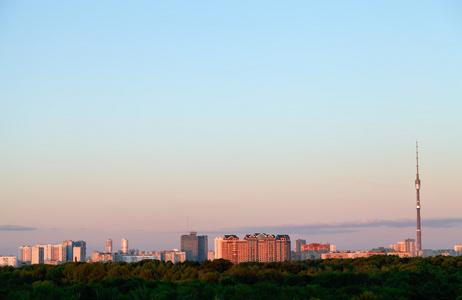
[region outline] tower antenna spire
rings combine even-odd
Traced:
[[[421,241],[421,228],[420,207],[421,209],[420,200],[420,182],[419,174],[418,153],[418,142],[416,139],[416,170],[417,170],[415,183],[416,193],[416,200],[417,220],[417,242],[416,249],[419,256],[421,253],[422,248]]]
[[[418,157],[418,142],[416,139],[416,162],[417,174],[417,178],[419,173]]]

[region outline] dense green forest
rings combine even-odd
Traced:
[[[375,256],[370,258],[315,260],[266,263],[249,262],[234,265],[230,262],[221,259],[199,263],[189,261],[174,264],[155,260],[148,260],[130,264],[121,262],[103,263],[67,263],[56,266],[40,264],[18,268],[0,267],[0,299],[462,299],[462,257],[406,258],[400,258],[392,256]]]

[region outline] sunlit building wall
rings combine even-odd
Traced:
[[[222,245],[223,237],[216,237],[214,241],[215,245],[215,259],[220,258],[222,258]]]
[[[214,239],[220,251],[220,255],[216,255],[216,258],[221,258],[229,260],[234,263],[237,263],[251,261],[265,262],[286,261],[290,260],[291,250],[290,237],[287,235],[275,235],[260,233],[256,233],[258,234],[246,235],[242,241],[235,235],[226,235],[218,239]]]
[[[39,264],[44,263],[44,248],[40,246],[35,246],[31,248],[31,264]]]
[[[0,256],[0,267],[3,266],[8,266],[17,267],[17,257],[13,256]]]
[[[77,261],[86,261],[86,242],[81,240],[74,242],[74,252],[76,247],[80,248],[78,255],[78,257],[81,259]],[[73,260],[74,262],[75,260],[76,255],[74,253]]]
[[[107,239],[106,242],[106,251],[104,252],[112,252],[112,239]],[[127,247],[128,249],[128,246]]]
[[[115,254],[113,253],[104,252],[94,251],[92,254],[92,259],[90,259],[94,262],[102,262],[115,261]]]
[[[124,253],[128,253],[129,251],[128,240],[124,238],[123,240],[122,238],[121,245],[121,252]]]
[[[295,252],[300,252],[301,250],[301,245],[306,245],[306,240],[302,239],[297,239],[295,242]]]
[[[18,256],[18,261],[27,262],[27,261],[31,261],[32,253],[32,251],[31,246],[21,246],[19,247]]]
[[[53,253],[54,255],[53,246],[52,244],[49,244],[45,245],[39,245],[44,248],[44,261],[47,261],[54,260]]]
[[[73,259],[73,252],[74,242],[71,240],[67,240],[62,243],[66,250],[66,261],[72,261]]]
[[[161,251],[157,253],[157,256],[159,260],[166,261],[171,261],[172,263],[183,262],[186,260],[186,253],[183,251],[174,250],[170,251]]]
[[[73,261],[76,262],[80,262],[85,261],[85,256],[83,252],[83,248],[81,247],[74,247],[73,250]]]
[[[338,252],[332,253],[334,252],[325,253],[321,253],[321,259],[351,259],[363,257],[365,258],[377,255],[386,255],[386,254],[382,252],[366,251],[355,251],[353,252]]]
[[[328,243],[312,243],[305,245],[301,245],[301,251],[310,251],[325,252],[329,252],[330,250],[330,244]]]
[[[66,248],[64,245],[60,244],[53,246],[53,259],[57,261],[63,262],[67,260],[66,257]]]

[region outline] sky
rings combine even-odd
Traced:
[[[213,238],[225,234],[243,235],[258,232],[290,235],[294,245],[298,237],[311,242],[329,242],[339,249],[366,249],[393,244],[416,235],[415,211],[416,139],[419,143],[419,166],[421,182],[422,245],[424,249],[450,248],[462,242],[462,184],[462,3],[458,1],[206,1],[18,1],[0,1],[0,255],[16,254],[19,245],[56,244],[68,239],[86,241],[88,250],[104,250],[105,239],[113,238],[115,251],[120,249],[120,240],[127,237],[130,247],[148,251],[180,248],[180,235],[193,230],[209,236],[209,249],[213,250]]]

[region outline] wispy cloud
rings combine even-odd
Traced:
[[[0,225],[0,231],[33,231],[38,229],[34,227],[17,226],[15,225]]]
[[[422,226],[424,227],[437,228],[447,228],[458,227],[462,225],[462,218],[447,218],[443,219],[431,219],[422,221]]]
[[[247,226],[221,229],[210,233],[220,233],[224,232],[237,233],[266,232],[271,233],[292,233],[309,234],[313,235],[318,234],[339,234],[356,232],[362,229],[369,228],[385,227],[388,228],[401,228],[416,227],[416,219],[384,220],[376,219],[374,220],[364,220],[341,222],[324,222],[296,225],[285,225],[263,226]],[[462,218],[442,218],[440,219],[427,219],[422,222],[422,228],[450,228],[462,226]]]

